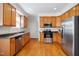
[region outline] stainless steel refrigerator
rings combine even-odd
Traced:
[[[62,46],[64,50],[65,51],[69,53],[69,55],[74,56],[78,56],[79,54],[79,16],[75,16],[68,18],[62,21],[61,20],[62,32]]]

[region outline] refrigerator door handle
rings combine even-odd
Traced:
[[[61,32],[62,36],[61,34],[62,38],[63,40],[63,27]]]

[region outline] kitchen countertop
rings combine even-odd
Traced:
[[[20,33],[12,34],[0,35],[0,39],[4,39],[7,38],[5,39],[10,38],[16,37],[27,33],[29,32],[22,32],[24,33]]]
[[[61,28],[40,28],[39,31],[42,32],[47,30],[51,30],[53,32],[60,32]]]

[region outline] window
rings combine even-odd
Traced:
[[[24,26],[24,16],[21,16],[21,28],[25,27]]]
[[[16,15],[16,27],[19,28],[21,27],[21,14],[20,16],[17,12]]]

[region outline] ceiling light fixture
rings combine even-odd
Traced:
[[[57,10],[57,8],[54,8],[54,10]]]
[[[33,11],[31,10],[33,9],[29,8],[30,11]]]

